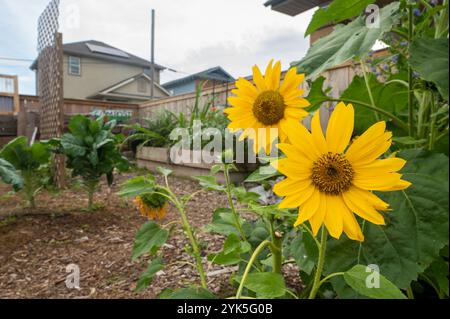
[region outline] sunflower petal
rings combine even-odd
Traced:
[[[385,225],[384,217],[369,203],[362,197],[358,193],[357,188],[351,187],[350,189],[342,194],[345,203],[350,210],[362,218],[363,218],[374,224],[379,225]]]
[[[340,205],[338,196],[324,196],[326,203],[326,211],[324,221],[326,227],[332,237],[339,239],[342,233],[343,229],[343,216],[342,218],[343,212],[342,205]]]
[[[256,86],[260,92],[267,90],[267,87],[264,79],[257,65],[253,66],[253,80],[256,85]]]
[[[320,192],[320,197],[319,204],[317,210],[314,215],[312,215],[309,219],[313,233],[316,237],[320,228],[324,222],[325,214],[326,216],[326,211],[327,207],[326,206],[327,202],[325,198],[326,196],[325,194],[321,193]]]
[[[303,190],[298,190],[295,194],[286,196],[279,204],[278,207],[282,209],[287,208],[296,208],[300,206],[310,199],[313,194],[314,194],[315,188],[315,187],[310,184]]]
[[[315,144],[319,151],[323,154],[327,153],[328,152],[328,148],[327,143],[323,134],[323,132],[320,121],[320,110],[317,110],[313,117],[311,124],[312,132],[312,136]]]
[[[320,199],[320,193],[317,188],[316,190],[314,187],[314,190],[309,199],[299,208],[299,212],[297,220],[294,225],[295,228],[311,218],[317,211],[319,207]]]
[[[331,115],[327,129],[326,135],[326,139],[328,144],[329,151],[337,154],[343,153],[345,149],[348,145],[352,136],[354,127],[354,110],[352,104],[345,105],[345,104],[341,102],[335,108]]]

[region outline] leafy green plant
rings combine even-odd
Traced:
[[[143,146],[160,147],[164,147],[169,146],[172,142],[169,137],[172,130],[176,128],[178,122],[176,117],[171,113],[167,111],[164,111],[155,115],[154,119],[148,119],[144,120],[145,124],[143,125],[139,124],[135,124],[127,127],[133,130],[133,133],[124,140],[122,144],[129,143],[133,143],[133,146],[137,144]]]
[[[15,168],[12,164],[1,158],[0,159],[0,178],[4,183],[13,185],[13,186],[15,190],[19,190],[22,186],[23,182],[20,176],[17,172]]]
[[[88,194],[88,210],[94,209],[94,194],[98,186],[101,177],[105,175],[110,186],[113,182],[113,171],[116,168],[122,171],[128,169],[128,162],[126,158],[121,155],[118,145],[120,139],[111,132],[117,122],[113,121],[105,123],[103,117],[93,120],[83,116],[79,115],[72,118],[68,126],[69,132],[65,134],[59,139],[55,139],[50,142],[51,145],[56,146],[56,152],[62,153],[67,156],[67,167],[72,170],[72,176],[80,176],[84,187]]]
[[[35,195],[42,189],[43,183],[42,176],[39,171],[40,167],[48,163],[50,158],[50,152],[48,146],[40,142],[34,143],[31,147],[29,145],[27,137],[21,136],[8,143],[0,152],[0,158],[3,159],[0,163],[0,171],[2,171],[2,177],[5,176],[7,182],[8,180],[17,188],[22,188],[28,206],[35,209]],[[19,179],[15,175],[11,165],[13,166],[21,178]]]

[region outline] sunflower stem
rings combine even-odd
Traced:
[[[375,100],[374,99],[370,85],[370,83],[368,75],[368,71],[367,71],[365,62],[361,59],[360,62],[363,73],[364,78],[370,101],[373,108],[376,108]],[[374,115],[377,122],[381,121],[380,120],[380,118],[378,112],[374,110]]]
[[[323,269],[325,258],[326,249],[327,235],[328,235],[327,231],[325,227],[322,227],[321,242],[316,272],[315,275],[312,288],[308,299],[315,299],[315,298],[320,287],[321,282],[320,280]]]
[[[226,182],[226,191],[229,204],[235,221],[235,225],[238,231],[242,238],[245,242],[249,242],[248,241],[240,223],[239,214],[238,214],[234,205],[232,197],[231,182],[229,171],[229,165],[225,164],[223,164],[224,173]]]
[[[281,233],[275,230],[275,228],[273,225],[273,221],[270,222],[271,227],[270,227],[272,243],[274,245],[270,246],[270,247],[272,255],[272,264],[273,272],[281,274],[282,270],[282,241],[283,237]]]
[[[181,216],[183,228],[190,242],[196,262],[196,267],[199,274],[202,288],[207,289],[206,273],[203,267],[201,255],[199,245],[196,237],[193,232],[186,214],[183,204],[179,201],[177,197],[171,190],[168,183],[167,177],[165,177],[167,187],[165,189],[169,194],[170,199],[174,205],[175,205]]]
[[[413,98],[413,84],[414,78],[412,69],[410,65],[408,65],[408,82],[409,86],[408,95],[408,128],[409,136],[413,138],[414,132],[414,121]],[[413,6],[410,4],[408,4],[408,46],[410,47],[412,43],[413,37],[413,21],[414,17],[413,12]]]
[[[274,248],[272,243],[268,240],[264,240],[264,241],[260,243],[253,253],[246,267],[237,291],[235,299],[241,299],[242,292],[244,287],[244,285],[249,274],[253,264],[256,260],[257,256],[261,253],[266,246],[268,246],[271,250]]]

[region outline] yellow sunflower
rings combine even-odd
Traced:
[[[240,141],[248,137],[254,141],[254,150],[256,154],[262,147],[268,155],[271,150],[271,146],[274,140],[278,137],[281,142],[285,142],[287,138],[287,128],[291,122],[298,122],[308,114],[303,108],[309,106],[309,102],[301,97],[305,91],[299,88],[304,79],[304,74],[298,75],[295,67],[291,68],[286,74],[283,82],[280,86],[281,68],[281,64],[278,60],[273,66],[273,61],[270,61],[263,76],[256,64],[253,68],[253,81],[255,85],[243,78],[236,80],[236,89],[231,92],[237,96],[228,97],[228,101],[233,107],[227,108],[225,112],[231,122],[228,127],[232,132],[243,130],[240,136]]]
[[[154,220],[162,220],[166,216],[167,212],[167,203],[164,197],[157,194],[147,193],[149,194],[144,194],[136,197],[134,202],[141,215],[149,219]]]
[[[377,225],[385,225],[384,217],[378,212],[390,210],[388,205],[371,191],[391,191],[404,189],[410,186],[409,182],[402,180],[402,175],[398,172],[407,162],[399,158],[379,159],[389,148],[391,144],[392,133],[385,131],[386,125],[384,121],[376,123],[349,145],[354,127],[354,110],[352,104],[339,103],[331,115],[325,137],[321,126],[318,112],[313,116],[311,133],[302,125],[290,127],[288,131],[289,139],[293,144],[279,144],[278,146],[287,157],[274,162],[273,165],[287,178],[274,186],[274,191],[278,196],[286,196],[280,204],[280,208],[299,208],[296,227],[308,220],[315,236],[323,223],[331,235],[338,239],[344,231],[350,239],[363,241],[364,237],[354,214]]]

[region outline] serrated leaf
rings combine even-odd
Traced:
[[[141,256],[150,252],[154,253],[156,249],[159,249],[166,241],[170,233],[166,230],[161,228],[159,225],[152,221],[149,221],[141,227],[136,236],[133,249],[132,256],[132,260],[134,261]]]
[[[341,25],[337,25],[332,33],[318,40],[312,45],[303,59],[297,62],[293,62],[292,66],[297,67],[299,72],[307,74],[309,78],[313,78],[330,68],[344,63],[358,57],[364,57],[372,48],[376,42],[382,35],[391,30],[392,26],[399,21],[400,17],[399,10],[399,2],[394,2],[380,9],[380,13],[379,28],[373,27],[367,25],[365,16],[360,16],[345,26]]]
[[[310,275],[315,266],[318,255],[318,250],[313,238],[308,234],[301,231],[292,241],[290,244],[289,251],[292,256],[295,260],[300,270]]]
[[[305,33],[305,37],[306,36],[312,33],[320,28],[325,26],[329,24],[336,24],[346,20],[362,14],[367,6],[375,2],[375,0],[333,0],[330,5],[324,7],[320,7],[314,14],[312,19]]]
[[[391,282],[382,275],[378,273],[373,272],[377,271],[362,265],[357,265],[344,273],[344,278],[347,284],[353,288],[356,291],[364,296],[376,299],[406,299],[406,296]],[[379,281],[379,285],[373,287],[367,284],[368,278],[370,276],[376,276],[375,280]]]
[[[214,176],[193,176],[193,178],[199,181],[200,186],[206,190],[211,190],[222,191],[225,189],[224,186],[223,186],[219,184]]]

